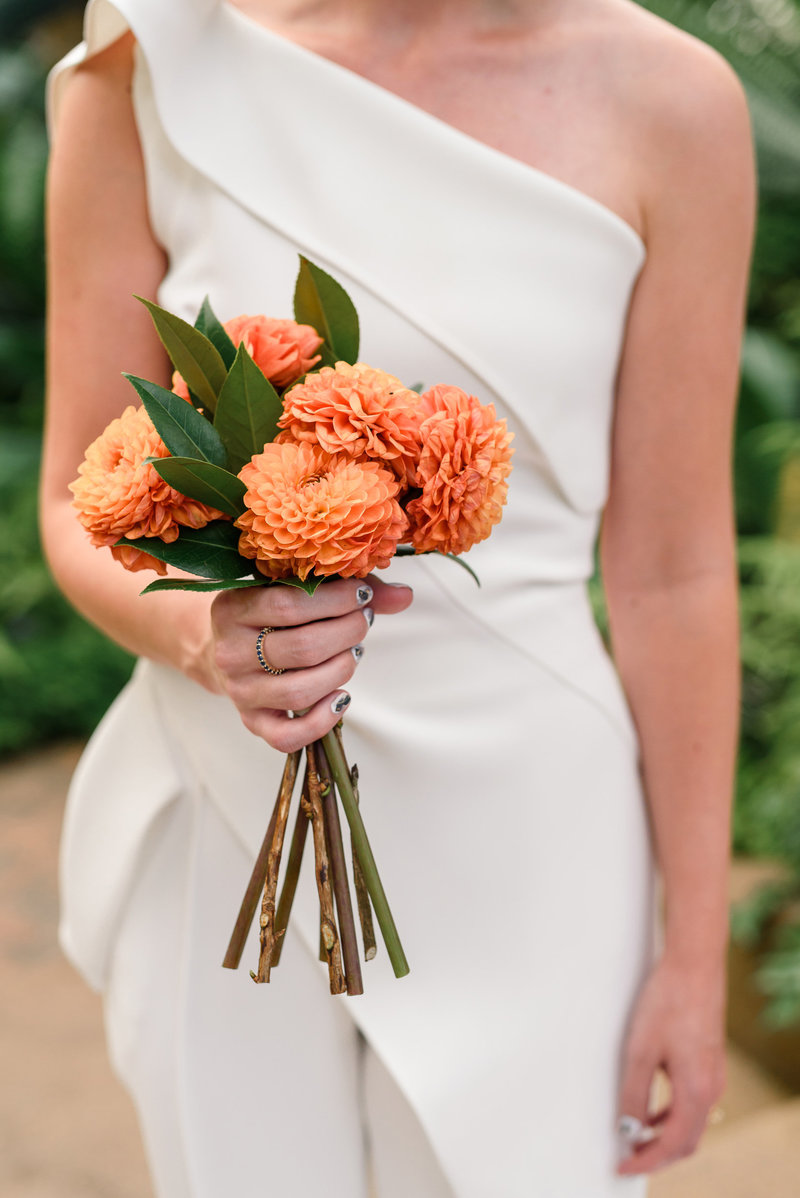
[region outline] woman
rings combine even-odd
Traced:
[[[104,990],[111,1054],[137,1105],[159,1195],[218,1195],[247,1188],[264,1168],[280,1194],[364,1194],[366,1151],[381,1195],[586,1198],[643,1193],[646,1175],[693,1151],[722,1088],[726,871],[737,705],[735,573],[729,468],[731,431],[754,204],[753,162],[745,99],[733,74],[712,51],[625,0],[322,0],[254,0],[246,6],[212,0],[91,0],[86,43],[52,73],[49,115],[58,126],[49,179],[49,398],[42,499],[44,542],[56,579],[86,616],[145,661],[97,734],[76,778],[64,831],[62,943],[92,983]],[[482,590],[444,560],[397,560],[382,578],[332,582],[311,599],[286,587],[209,599],[185,593],[138,598],[142,583],[84,541],[66,491],[88,442],[132,399],[121,369],[169,384],[170,367],[135,292],[193,318],[206,291],[220,315],[286,312],[298,249],[341,277],[360,309],[363,358],[406,378],[462,384],[507,417],[517,448],[506,516],[491,540],[471,552]],[[328,731],[345,708],[348,743],[361,768],[370,833],[413,968],[407,980],[367,971],[363,1000],[333,1002],[313,957],[316,929],[311,888],[294,916],[283,967],[268,992],[218,965],[280,771],[280,755]],[[618,680],[595,632],[584,590],[602,511],[601,552]],[[652,849],[664,884],[664,939],[655,953]],[[655,1113],[648,1098],[659,1067],[671,1081],[670,1106]],[[261,669],[254,642],[267,627],[266,656],[279,675]]]

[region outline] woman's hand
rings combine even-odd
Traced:
[[[624,1175],[650,1173],[694,1152],[707,1124],[709,1113],[723,1092],[725,1080],[725,1036],[724,1032],[725,978],[723,967],[699,971],[685,967],[664,955],[654,968],[638,996],[624,1050],[619,1115],[635,1116],[647,1127],[658,1129],[654,1139],[632,1146],[632,1153],[619,1165],[618,1172]],[[648,1099],[655,1072],[660,1066],[669,1078],[671,1093],[668,1108],[654,1114],[648,1112]]]
[[[376,614],[398,613],[408,607],[414,595],[408,586],[384,583],[372,576],[367,579],[338,580],[321,585],[312,597],[292,585],[228,591],[216,596],[211,608],[211,638],[206,657],[211,688],[228,694],[238,709],[245,727],[281,752],[292,752],[319,738],[335,726],[350,699],[343,687],[353,674],[363,651],[362,643]],[[263,653],[269,665],[286,672],[270,676],[259,663],[255,646],[261,628],[274,629],[263,639]],[[290,718],[288,712],[303,711],[303,715]]]

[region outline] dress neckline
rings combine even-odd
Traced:
[[[580,189],[462,130],[408,99],[362,74],[283,35],[247,14],[227,0],[219,0],[220,9],[233,21],[237,21],[275,46],[280,46],[301,61],[314,64],[321,70],[329,72],[332,78],[345,79],[352,86],[359,86],[373,95],[380,95],[385,102],[394,104],[422,125],[426,123],[443,131],[449,131],[455,141],[475,153],[480,153],[514,171],[582,204],[632,241],[644,259],[648,250],[641,235],[628,220],[606,204]]]

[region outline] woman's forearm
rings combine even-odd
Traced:
[[[109,551],[92,546],[67,500],[44,505],[41,520],[44,550],[56,581],[72,604],[92,623],[130,652],[175,667],[210,689],[218,690],[210,650],[210,606],[213,595],[181,591],[141,596],[140,592],[156,576],[148,571],[130,573],[114,560]]]
[[[664,885],[665,954],[693,970],[716,969],[723,963],[728,926],[728,866],[730,851],[730,819],[738,728],[739,695],[738,624],[734,568],[728,574],[708,573],[674,584],[607,593],[613,650],[640,738],[644,785],[651,818],[655,848]]]

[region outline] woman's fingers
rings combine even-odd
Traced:
[[[223,592],[212,602],[212,618],[215,628],[226,629],[236,624],[252,627],[294,627],[311,622],[338,617],[369,606],[380,612],[394,612],[402,610],[411,603],[412,593],[409,587],[389,585],[371,577],[366,579],[339,579],[321,584],[312,596],[295,586],[282,585],[248,588]]]
[[[325,735],[337,724],[346,710],[349,703],[348,692],[338,689],[327,694],[303,715],[292,718],[287,711],[264,709],[250,710],[241,713],[243,722],[248,729],[281,752],[290,753],[302,748]]]
[[[636,1131],[647,1126],[649,1098],[654,1076],[658,1063],[653,1052],[648,1051],[646,1044],[640,1047],[631,1042],[627,1049],[620,1092],[618,1128],[622,1141],[632,1148],[634,1144]]]
[[[268,676],[262,669],[233,677],[228,684],[228,694],[240,710],[276,709],[282,711],[301,711],[312,706],[330,692],[344,687],[354,674],[357,664],[356,657],[347,649],[319,665],[304,670],[289,670],[277,676]]]
[[[316,666],[364,642],[374,617],[371,607],[341,617],[318,621],[290,628],[276,627],[261,639],[262,656],[275,669],[298,670]],[[256,673],[263,678],[265,673],[258,660],[256,649],[258,631],[249,625],[235,627],[229,635],[218,639],[216,657],[218,668],[227,675]]]
[[[618,1166],[618,1172],[623,1175],[648,1173],[666,1166],[683,1157],[690,1155],[696,1148],[705,1130],[711,1108],[721,1095],[723,1080],[718,1074],[715,1060],[710,1057],[706,1068],[702,1060],[689,1056],[673,1058],[667,1065],[671,1091],[671,1100],[667,1110],[649,1118],[648,1122],[658,1133],[650,1141],[631,1145],[633,1153]],[[634,1102],[634,1095],[632,1089],[625,1101]],[[645,1122],[647,1115],[639,1115]]]
[[[212,603],[212,623],[216,669],[223,688],[237,707],[245,726],[280,750],[298,748],[328,731],[338,720],[349,698],[341,693],[364,652],[363,642],[377,610],[386,615],[406,609],[413,597],[411,589],[371,579],[336,580],[321,585],[312,597],[296,587],[280,586],[247,589],[223,593]],[[260,639],[261,658],[278,673],[264,670],[257,653],[260,629],[270,629]],[[308,714],[291,720],[286,712],[307,710]],[[342,705],[337,712],[330,707],[338,696]]]

